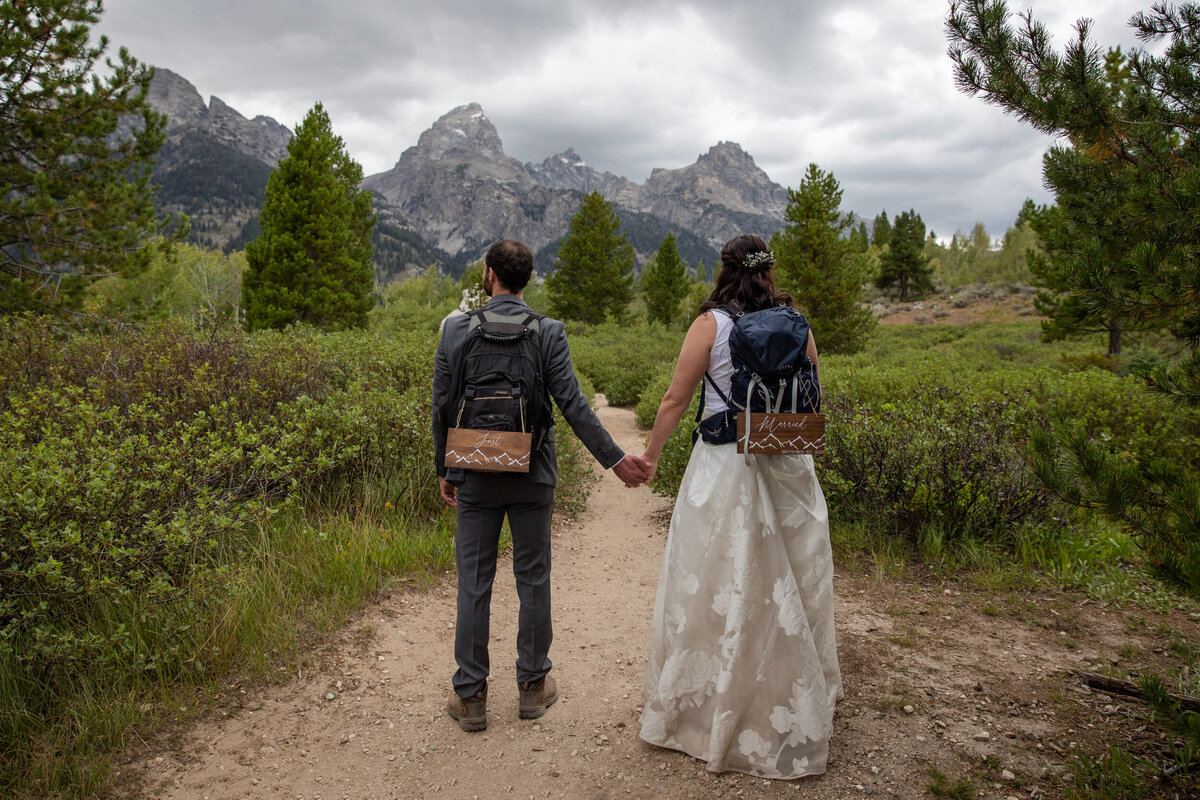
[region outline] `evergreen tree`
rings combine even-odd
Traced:
[[[334,135],[329,118],[320,102],[309,111],[288,146],[288,154],[270,176],[261,215],[262,234],[247,246],[246,253],[249,267],[243,280],[246,323],[251,330],[283,327],[298,321],[333,330],[365,326],[374,300],[374,278],[371,237],[375,221],[369,193],[359,189],[363,170],[346,152],[341,137]]]
[[[871,244],[879,248],[886,246],[890,240],[892,229],[886,210],[884,210],[874,218],[873,224]]]
[[[1168,328],[1186,355],[1177,365],[1164,364],[1145,373],[1149,386],[1184,405],[1200,408],[1200,215],[1196,215],[1196,189],[1200,180],[1200,98],[1200,5],[1190,1],[1177,6],[1162,3],[1134,16],[1129,24],[1150,48],[1131,52],[1127,76],[1113,75],[1113,59],[1106,62],[1089,39],[1090,22],[1080,21],[1076,38],[1062,55],[1050,49],[1046,27],[1030,17],[1014,29],[1002,1],[952,2],[948,23],[950,50],[959,86],[1065,142],[1050,149],[1044,160],[1044,181],[1054,192],[1065,236],[1052,258],[1071,278],[1086,308],[1097,317],[1130,325]],[[1106,513],[1138,535],[1147,553],[1161,571],[1200,596],[1200,469],[1193,461],[1161,459],[1142,468],[1129,462],[1065,418],[1048,431],[1034,431],[1035,467],[1043,481],[1064,500]]]
[[[114,273],[132,274],[144,269],[149,259],[148,239],[163,229],[152,205],[151,160],[164,139],[165,117],[152,111],[145,100],[153,72],[121,49],[115,60],[103,58],[108,43],[105,36],[90,44],[88,34],[103,10],[100,0],[39,0],[31,2],[0,2],[0,200],[0,312],[31,310],[45,312],[77,308],[89,280]]]
[[[1098,220],[1107,216],[1108,197],[1099,193],[1087,193],[1074,198],[1070,215],[1055,206],[1037,208],[1030,200],[1022,210],[1038,236],[1042,251],[1029,253],[1029,266],[1041,291],[1035,300],[1035,308],[1048,319],[1043,323],[1043,339],[1053,341],[1093,333],[1103,333],[1107,338],[1107,355],[1120,357],[1123,330],[1128,324],[1114,314],[1102,314],[1090,306],[1073,270],[1075,226],[1071,221],[1083,218]],[[1118,47],[1109,51],[1104,60],[1104,73],[1117,107],[1124,105],[1131,78],[1130,66]],[[1096,241],[1106,251],[1105,260],[1117,264],[1127,253],[1130,244],[1120,235],[1112,237],[1104,226],[1098,226]],[[1122,172],[1128,172],[1128,165],[1118,163],[1111,165]],[[1089,203],[1096,207],[1084,208]]]
[[[677,250],[673,233],[669,233],[656,253],[644,267],[638,284],[646,306],[648,316],[651,321],[668,325],[675,321],[679,313],[681,301],[687,294],[690,288],[686,267]]]
[[[921,294],[932,290],[932,269],[925,248],[925,226],[919,214],[912,209],[897,216],[889,235],[888,249],[880,256],[880,267],[876,285],[882,290],[896,289],[901,301],[907,300],[910,293]]]
[[[593,323],[624,316],[633,297],[634,250],[620,229],[620,220],[613,206],[605,200],[599,192],[591,192],[583,198],[579,210],[571,220],[567,234],[558,251],[554,272],[546,281],[551,314],[561,319],[570,319]]]
[[[849,237],[852,246],[852,250],[857,253],[865,253],[869,250],[870,244],[870,237],[865,222],[863,222],[856,228],[852,228]]]
[[[775,253],[779,287],[792,295],[797,305],[809,318],[821,352],[850,353],[860,350],[876,324],[874,316],[860,305],[866,274],[867,260],[844,234],[853,224],[853,215],[841,213],[840,206],[843,192],[834,176],[810,163],[798,190],[790,189],[784,229],[771,237],[771,249]]]
[[[1079,292],[1075,277],[1068,266],[1073,242],[1061,208],[1052,205],[1038,206],[1027,200],[1022,212],[1037,235],[1039,249],[1027,252],[1028,265],[1036,284],[1040,289],[1033,302],[1037,311],[1046,318],[1042,323],[1042,339],[1049,342],[1096,333],[1104,334],[1107,341],[1107,356],[1120,357],[1123,326],[1118,318],[1100,318],[1085,301],[1085,296]]]

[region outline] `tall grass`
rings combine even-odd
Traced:
[[[193,602],[189,635],[175,638],[166,648],[180,654],[174,667],[121,676],[114,684],[111,669],[98,676],[81,673],[69,681],[37,682],[12,659],[0,660],[0,735],[5,757],[0,770],[0,794],[9,798],[90,797],[109,786],[118,756],[134,735],[142,736],[164,722],[184,718],[220,694],[230,672],[251,680],[269,680],[311,665],[313,643],[345,622],[364,602],[391,585],[426,585],[434,576],[454,567],[453,517],[448,514],[434,520],[409,520],[393,510],[349,516],[295,507],[265,520],[261,528],[245,531],[245,540],[221,553],[226,580],[218,601]],[[161,622],[150,607],[109,608],[104,615],[107,625],[127,627],[145,650],[163,647]],[[204,597],[211,587],[188,587],[194,597]]]

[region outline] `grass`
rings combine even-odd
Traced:
[[[1137,800],[1150,797],[1151,785],[1146,776],[1148,766],[1135,756],[1129,754],[1120,747],[1112,746],[1106,754],[1098,758],[1077,755],[1073,757],[1070,766],[1074,780],[1065,787],[1064,793],[1068,800]]]
[[[1163,613],[1195,607],[1195,603],[1172,590],[1150,571],[1135,539],[1097,519],[1084,524],[1066,523],[1060,526],[1031,527],[1014,532],[1009,544],[970,537],[948,539],[934,525],[921,530],[915,545],[902,537],[877,531],[862,520],[842,521],[834,515],[831,520],[831,542],[836,560],[854,572],[871,575],[878,584],[902,577],[915,565],[923,565],[937,579],[967,582],[985,591],[1063,590],[1079,591],[1091,599],[1121,606],[1138,606]],[[999,609],[992,603],[983,612],[991,616],[999,615]]]
[[[864,522],[858,520],[843,522],[831,520],[830,537],[835,558],[853,571],[871,574],[878,583],[902,576],[913,555],[911,548],[903,539],[877,532]]]
[[[390,504],[365,500],[353,514],[294,507],[267,519],[227,553],[225,568],[236,572],[235,589],[219,601],[198,608],[191,640],[181,645],[190,648],[190,669],[175,675],[148,674],[121,687],[95,685],[81,675],[60,699],[62,711],[51,718],[43,718],[28,706],[40,687],[19,684],[11,670],[0,664],[0,704],[9,718],[0,722],[7,743],[0,769],[0,795],[13,800],[53,797],[89,797],[103,791],[113,779],[112,766],[133,735],[143,735],[164,724],[187,718],[219,695],[231,669],[248,680],[269,681],[311,665],[314,641],[343,625],[364,602],[393,585],[426,585],[438,574],[454,568],[453,515],[430,521],[404,519]],[[153,617],[126,621],[132,627],[153,626]]]
[[[951,779],[939,767],[931,765],[926,771],[930,781],[926,788],[928,792],[936,797],[952,800],[972,800],[975,795],[975,786],[971,778]]]

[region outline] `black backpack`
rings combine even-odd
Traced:
[[[788,306],[779,306],[748,313],[734,306],[722,306],[717,309],[734,319],[734,326],[728,339],[733,370],[730,397],[725,395],[706,371],[705,378],[730,408],[701,422],[703,407],[703,393],[697,415],[697,435],[714,444],[730,443],[736,440],[736,414],[747,409],[755,413],[816,413],[820,411],[821,394],[817,369],[806,353],[810,326],[803,314]]]
[[[483,308],[469,312],[468,332],[458,357],[458,368],[453,377],[447,403],[442,410],[442,418],[449,427],[483,430],[528,432],[532,434],[532,452],[539,450],[553,424],[553,413],[544,381],[540,341],[540,323],[545,317],[531,311],[507,316]]]

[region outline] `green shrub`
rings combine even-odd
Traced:
[[[589,377],[597,391],[604,394],[611,406],[633,406],[665,364],[675,364],[683,339],[683,332],[639,321],[631,323],[608,322],[592,326],[575,323],[569,326],[568,335],[573,361],[578,371]]]
[[[592,487],[598,479],[596,462],[584,446],[574,434],[560,413],[556,409],[554,431],[559,471],[555,494],[555,509],[572,516],[584,511]],[[589,402],[593,401],[596,393],[590,381],[577,371],[576,375],[582,392]]]
[[[919,385],[876,408],[841,395],[826,396],[827,454],[817,462],[827,500],[842,518],[861,519],[878,529],[908,537],[915,545],[922,531],[936,527],[943,540],[1004,537],[1025,522],[1039,521],[1048,508],[1049,499],[1026,465],[1023,454],[1024,436],[1020,410],[1003,397],[982,402],[959,390]]]
[[[692,434],[699,398],[698,390],[676,429],[665,445],[660,457],[655,477],[650,483],[651,489],[660,494],[673,497],[677,492],[693,448]],[[648,384],[635,409],[637,425],[644,428],[652,428],[657,410],[673,376],[675,364],[671,361],[660,366],[659,372]]]
[[[1109,451],[1139,466],[1163,457],[1200,459],[1200,413],[1178,409],[1142,390],[1138,379],[1092,369],[1074,372],[1062,354],[1078,351],[1079,345],[1044,345],[1036,322],[954,326],[882,326],[866,352],[850,356],[822,356],[821,371],[827,402],[828,454],[816,460],[833,515],[845,523],[865,523],[873,529],[903,535],[915,543],[931,531],[948,544],[962,538],[982,537],[1011,546],[1018,527],[1044,520],[1050,512],[1050,498],[1028,466],[1027,435],[1052,416],[1065,412],[1085,426]],[[664,450],[653,487],[667,494],[675,493],[690,455],[695,401]],[[649,428],[673,370],[673,358],[651,380],[637,405],[638,425]]]
[[[383,482],[405,475],[411,482],[403,508],[416,515],[436,513],[427,419],[428,370],[368,388],[366,364],[338,363],[316,335],[303,331],[250,338],[227,332],[203,340],[170,325],[137,337],[83,337],[63,343],[55,357],[17,375],[12,336],[2,340],[7,376],[25,379],[4,397],[0,420],[0,633],[0,649],[50,681],[107,663],[138,671],[161,668],[175,633],[165,628],[154,643],[136,642],[128,629],[103,629],[113,607],[131,603],[179,610],[178,626],[188,628],[193,587],[220,585],[214,553],[232,536],[265,517],[270,502],[292,498],[315,499],[334,490],[356,492],[368,478]],[[403,364],[403,353],[360,338],[363,352]],[[30,342],[30,322],[20,322],[17,343]]]

